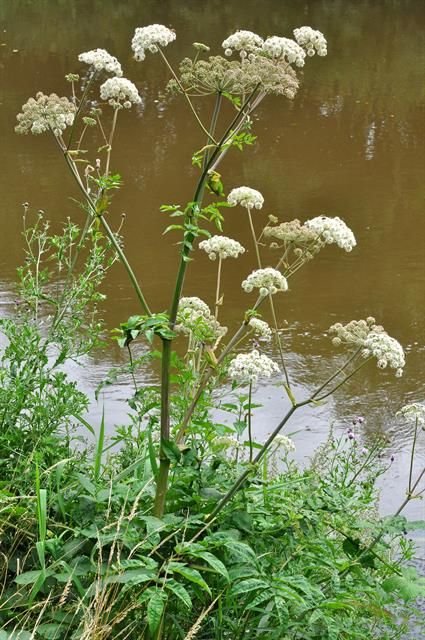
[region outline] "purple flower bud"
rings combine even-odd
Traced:
[[[392,454],[390,458],[390,461],[391,463],[394,462],[395,458],[396,457]]]

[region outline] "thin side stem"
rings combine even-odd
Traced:
[[[413,440],[411,453],[410,464],[409,474],[408,489],[408,493],[412,493],[412,477],[413,471],[414,455],[416,446],[417,434],[418,424],[418,420],[416,416],[415,421],[415,427]]]
[[[208,139],[213,141],[214,144],[217,144],[213,136],[205,127],[199,117],[187,93],[181,83],[177,75],[172,67],[169,62],[161,48],[162,47],[158,47],[158,51],[179,87],[179,88],[185,97],[192,112],[196,120],[203,132],[207,135]]]
[[[252,426],[252,416],[251,412],[252,398],[252,381],[249,385],[248,402],[248,413],[247,418],[248,426],[249,448],[249,462],[252,463],[253,459],[253,449]]]
[[[113,246],[126,270],[140,303],[143,309],[147,315],[151,316],[152,314],[136,277],[123,251],[109,225],[102,214],[98,213],[95,205],[82,182],[79,174],[72,159],[69,155],[67,150],[60,147],[66,162],[79,188],[82,192],[88,204],[92,216],[99,219],[110,241]]]
[[[215,305],[215,317],[216,321],[218,319],[218,315],[220,302],[220,283],[221,279],[222,259],[220,255],[218,261],[217,282],[216,288]]]
[[[118,113],[119,109],[115,107],[114,112],[113,119],[109,138],[108,143],[107,156],[105,172],[105,175],[108,176],[109,174],[110,163],[112,147],[113,140],[116,127]]]

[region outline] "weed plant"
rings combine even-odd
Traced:
[[[424,593],[424,582],[410,565],[416,551],[407,531],[422,524],[408,523],[401,513],[410,500],[421,498],[425,470],[413,472],[417,435],[425,421],[424,405],[408,404],[400,412],[412,425],[411,467],[405,499],[392,517],[379,516],[376,480],[388,470],[382,441],[363,447],[359,434],[361,419],[342,436],[332,433],[305,470],[291,461],[292,441],[283,431],[295,412],[321,403],[364,367],[374,364],[401,377],[405,361],[403,348],[373,317],[332,325],[332,344],[343,352],[333,373],[305,398],[295,398],[274,298],[290,295],[288,281],[331,243],[348,252],[356,246],[355,236],[343,220],[320,215],[306,221],[282,221],[270,215],[260,234],[256,229],[265,198],[256,188],[235,185],[227,192],[218,169],[225,155],[255,143],[252,114],[270,93],[293,101],[299,85],[297,70],[310,57],[327,55],[324,35],[306,26],[294,31],[294,40],[238,31],[223,41],[224,55],[209,56],[209,46],[195,42],[193,55],[173,69],[164,51],[177,35],[162,24],[137,28],[131,45],[138,61],[157,53],[172,75],[167,89],[185,101],[206,142],[191,158],[200,175],[193,195],[185,205],[163,205],[163,214],[173,219],[164,231],[178,237],[179,258],[169,310],[153,310],[126,255],[122,227],[113,230],[108,220],[115,192],[122,187],[120,175],[111,170],[113,147],[117,144],[121,109],[136,109],[141,101],[136,85],[124,78],[119,61],[101,48],[79,55],[84,75],[68,74],[69,98],[39,93],[27,101],[18,117],[17,133],[51,134],[79,191],[86,219],[83,229],[67,219],[59,233],[52,233],[42,213],[35,214],[24,204],[25,263],[19,271],[19,296],[15,315],[0,321],[6,344],[1,358],[0,505],[0,640],[195,640],[267,640],[403,638],[414,611],[414,601]],[[123,263],[140,309],[115,330],[115,338],[128,356],[128,365],[112,372],[104,384],[113,384],[124,370],[135,375],[141,365],[157,358],[161,363],[161,384],[134,388],[128,420],[106,442],[104,416],[97,427],[85,419],[89,401],[66,373],[66,362],[83,360],[106,337],[99,311],[101,283],[116,259]],[[223,290],[228,262],[246,251],[238,241],[222,235],[228,207],[239,207],[252,237],[255,263],[241,284],[249,302],[233,335],[222,323],[225,312]],[[253,425],[257,381],[272,377],[279,382],[286,398],[280,419],[264,443],[255,441]],[[218,265],[213,310],[199,297],[184,295],[185,274],[195,256],[204,260],[203,252]],[[213,101],[210,124],[202,122],[197,105],[199,100]],[[136,340],[150,345],[146,356],[132,357]],[[85,428],[95,439],[94,447],[76,442]],[[264,245],[277,252],[273,267],[265,262]],[[217,408],[231,415],[231,424],[216,423]],[[273,339],[278,357],[274,361],[263,351]],[[94,151],[86,141],[88,130],[100,142]],[[270,326],[260,315],[270,313]]]

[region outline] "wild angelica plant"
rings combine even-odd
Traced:
[[[102,473],[103,442],[99,442],[93,479],[80,473],[67,490],[67,503],[59,501],[66,526],[83,547],[92,545],[91,558],[97,569],[83,559],[80,586],[68,565],[64,574],[54,573],[66,552],[80,562],[76,549],[67,552],[58,538],[49,575],[43,565],[36,593],[48,589],[47,579],[74,583],[79,602],[70,627],[75,638],[106,637],[112,628],[155,640],[196,637],[206,625],[205,638],[300,638],[308,625],[311,638],[358,637],[356,608],[350,603],[365,592],[366,576],[355,572],[360,563],[373,587],[366,591],[372,607],[365,615],[362,634],[374,631],[372,606],[384,607],[384,597],[378,606],[371,593],[389,560],[379,554],[380,571],[372,572],[370,561],[386,532],[385,526],[366,546],[358,542],[331,514],[358,514],[358,504],[351,505],[350,483],[339,501],[324,480],[289,469],[277,478],[271,461],[279,447],[288,452],[292,445],[280,432],[298,409],[323,401],[375,358],[379,368],[393,368],[399,377],[405,364],[403,347],[371,318],[332,326],[333,345],[349,349],[346,360],[305,399],[295,399],[274,301],[275,295],[290,295],[289,280],[330,243],[348,252],[356,246],[355,235],[342,219],[320,215],[302,223],[298,220],[280,222],[272,215],[258,236],[252,214],[264,208],[264,198],[256,188],[236,185],[227,195],[218,167],[229,151],[254,144],[252,113],[270,93],[294,100],[299,86],[297,71],[311,56],[327,54],[325,36],[307,26],[294,30],[294,40],[276,36],[265,39],[249,31],[238,31],[223,41],[224,56],[208,56],[209,46],[194,42],[194,57],[184,59],[175,71],[164,52],[177,35],[163,24],[137,28],[131,45],[137,61],[143,62],[149,53],[160,55],[171,75],[168,90],[182,96],[206,139],[204,146],[193,154],[192,164],[201,170],[192,198],[184,205],[164,205],[161,210],[174,219],[165,231],[180,234],[179,262],[169,312],[153,311],[129,262],[118,229],[113,230],[106,217],[115,190],[121,187],[120,175],[110,170],[121,108],[130,109],[141,101],[136,85],[124,77],[119,61],[101,48],[80,54],[79,60],[89,66],[80,95],[78,91],[79,75],[68,74],[72,97],[39,94],[27,102],[18,118],[17,133],[51,133],[82,195],[87,218],[72,259],[67,259],[65,283],[47,341],[66,344],[71,305],[76,305],[78,327],[82,327],[79,314],[92,297],[78,287],[78,257],[88,241],[107,247],[123,263],[140,305],[140,315],[133,315],[117,330],[118,342],[131,353],[131,343],[140,338],[161,344],[161,389],[135,391],[136,460],[132,427],[119,431],[125,446],[120,458],[129,466],[116,473],[106,464]],[[240,284],[252,301],[234,335],[223,325],[222,260],[242,254],[245,248],[236,240],[210,233],[211,224],[222,233],[227,207],[245,208],[257,263]],[[251,421],[254,388],[259,376],[279,376],[291,406],[263,444],[254,443]],[[183,295],[186,274],[197,248],[219,261],[213,312],[200,297]],[[224,402],[237,417],[233,430],[218,432],[219,426],[211,422],[210,409],[217,404],[222,383],[229,379],[248,394],[239,396],[239,406]],[[26,284],[38,313],[42,296],[37,259],[36,268]],[[98,286],[96,266],[106,259],[102,249],[85,266],[92,293]],[[101,143],[94,160],[88,160],[85,138],[88,128],[96,129]],[[207,126],[199,115],[196,101],[215,96],[211,121]],[[112,110],[112,119],[104,118],[102,110],[87,99],[98,83],[101,105]],[[274,337],[280,365],[261,352],[263,342]],[[266,241],[279,254],[274,265],[265,265],[262,248]],[[195,614],[190,626],[178,613],[176,598]],[[423,471],[410,484],[406,502],[418,496]],[[273,328],[258,316],[266,300],[270,306]],[[350,478],[354,486],[370,463],[361,461]],[[244,462],[240,438],[247,429],[249,460]],[[117,584],[131,585],[133,598],[129,604]],[[232,105],[232,118],[224,123],[223,104],[226,100]],[[329,615],[326,607],[344,611],[341,623]],[[185,354],[180,358],[172,347],[181,336]],[[312,555],[311,572],[300,559],[305,550]],[[264,539],[270,546],[255,543],[257,534],[274,528]],[[233,461],[222,452],[229,443],[237,453]],[[246,353],[238,353],[241,344],[259,338]],[[230,532],[235,528],[247,536],[243,544]],[[295,486],[301,486],[299,498],[290,506]],[[355,585],[348,594],[348,583],[340,583],[347,574]],[[342,541],[346,538],[354,546],[349,554]],[[63,358],[72,357],[73,350],[67,346]],[[302,520],[300,539],[293,535]],[[136,372],[137,361],[130,361],[132,375]],[[317,499],[313,506],[306,500],[311,494]],[[67,630],[61,629],[57,638],[67,637]],[[31,577],[17,577],[22,586]],[[284,546],[275,531],[286,537]],[[76,498],[84,489],[83,503]],[[260,471],[264,486],[257,485]],[[57,241],[58,255],[65,255]],[[324,563],[314,564],[323,555]],[[146,535],[140,540],[141,526]]]

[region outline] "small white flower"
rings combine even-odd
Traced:
[[[37,135],[51,130],[55,136],[60,136],[67,127],[72,125],[74,121],[76,110],[76,106],[65,97],[60,97],[53,93],[48,96],[39,91],[34,98],[29,98],[27,102],[23,105],[21,113],[17,115],[18,124],[15,128],[16,133],[25,134],[31,133]]]
[[[237,449],[241,446],[239,441],[235,437],[231,436],[219,436],[214,438],[213,443],[214,445],[229,448],[233,448]]]
[[[273,295],[279,291],[283,292],[288,290],[288,284],[286,278],[277,270],[270,267],[254,270],[242,283],[242,287],[246,293],[251,293],[255,288],[259,288],[260,295],[265,296],[270,294]]]
[[[255,335],[260,341],[269,342],[272,340],[272,330],[268,324],[268,323],[256,317],[252,317],[249,321],[249,326],[252,328]]]
[[[304,223],[305,227],[317,233],[317,234],[324,243],[329,244],[335,244],[349,253],[356,246],[356,242],[354,234],[344,221],[337,217],[318,216]]]
[[[295,445],[292,439],[287,436],[283,434],[278,434],[275,438],[273,442],[274,445],[278,447],[282,448],[287,452],[295,451],[296,449]]]
[[[100,86],[100,93],[101,99],[108,102],[111,106],[116,107],[124,106],[125,108],[129,108],[133,104],[137,104],[141,102],[141,98],[135,85],[126,78],[115,77],[107,80]]]
[[[389,335],[385,332],[376,332],[372,331],[364,341],[365,355],[374,356],[377,360],[378,368],[384,368],[389,367],[396,370],[397,377],[401,377],[405,363],[405,357],[403,348],[397,340]]]
[[[198,297],[182,297],[179,302],[177,317],[176,331],[186,335],[194,334],[198,340],[205,342],[215,341],[225,335],[227,331],[227,327],[221,326],[212,314],[207,304]]]
[[[327,56],[327,42],[322,32],[315,30],[308,26],[304,26],[294,30],[293,32],[297,43],[303,47],[306,51],[308,56],[313,56],[316,51],[319,56]]]
[[[260,354],[256,349],[251,352],[246,354],[238,354],[231,362],[228,370],[228,374],[231,379],[243,384],[256,383],[260,377],[270,378],[275,373],[279,373],[279,368],[276,363],[267,356]]]
[[[412,403],[404,406],[398,411],[396,415],[408,419],[410,419],[417,422],[418,425],[425,425],[425,405],[418,403]]]
[[[143,61],[146,56],[146,51],[150,51],[152,53],[156,53],[159,47],[165,47],[176,39],[176,33],[163,25],[158,24],[154,24],[149,26],[136,28],[134,36],[132,40],[131,47],[134,52],[134,56],[137,61]]]
[[[97,49],[79,54],[78,60],[94,67],[95,71],[101,71],[103,70],[115,76],[121,77],[123,74],[121,66],[116,57],[112,56],[105,49]]]
[[[290,64],[294,64],[299,67],[303,67],[304,66],[306,54],[303,48],[293,40],[283,37],[274,36],[267,38],[263,45],[263,52],[270,57],[274,59],[283,59]]]
[[[231,56],[234,51],[239,51],[241,58],[245,58],[249,54],[255,53],[259,51],[263,44],[263,39],[253,32],[246,30],[238,30],[223,41],[222,46],[225,51],[225,56]]]
[[[239,242],[228,237],[216,235],[199,243],[199,248],[205,251],[210,259],[211,260],[215,260],[217,256],[222,259],[225,259],[229,257],[236,258],[245,252],[245,249]]]
[[[261,193],[258,191],[249,187],[242,186],[237,188],[232,189],[227,198],[227,201],[230,206],[234,206],[239,205],[248,209],[256,208],[257,209],[261,209],[264,203],[264,199]]]

